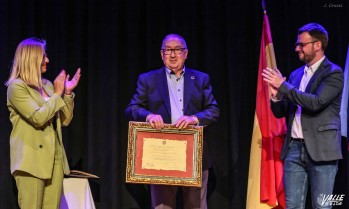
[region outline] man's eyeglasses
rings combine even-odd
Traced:
[[[170,55],[173,51],[176,55],[181,54],[182,54],[183,51],[187,49],[185,48],[178,48],[174,49],[161,49],[162,51],[165,55]]]
[[[297,42],[295,44],[296,48],[297,46],[301,48],[302,48],[308,44],[318,42],[318,40],[314,41],[308,42],[305,43]]]

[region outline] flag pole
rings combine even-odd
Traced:
[[[267,12],[266,7],[265,0],[262,0],[262,7],[265,15]]]

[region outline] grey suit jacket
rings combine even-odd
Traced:
[[[304,66],[294,71],[290,76],[288,82],[285,81],[280,87],[277,96],[283,97],[282,101],[276,102],[271,101],[271,107],[275,116],[279,118],[286,117],[287,125],[288,128],[281,154],[281,159],[285,159],[288,150],[288,146],[291,140],[291,135],[292,125],[298,105],[302,106],[301,122],[305,145],[310,156],[315,161],[328,161],[342,159],[341,146],[341,124],[339,112],[340,112],[341,97],[343,88],[343,74],[342,69],[325,58],[310,80],[304,93],[298,90],[304,71]]]

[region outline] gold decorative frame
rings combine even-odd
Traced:
[[[203,134],[203,126],[189,126],[186,128],[180,130],[173,125],[165,124],[164,128],[160,130],[153,129],[149,123],[129,121],[128,140],[127,162],[126,173],[126,182],[129,183],[152,184],[187,186],[201,187],[202,171]],[[179,141],[182,145],[184,142],[186,149],[182,150],[185,154],[185,170],[176,170],[156,169],[146,168],[142,163],[147,156],[144,156],[143,149],[147,139],[163,140],[163,144]]]

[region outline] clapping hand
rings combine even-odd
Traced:
[[[74,88],[77,86],[81,76],[81,70],[82,69],[78,68],[75,74],[71,80],[69,80],[70,76],[69,73],[66,77],[65,82],[65,94],[70,95]]]
[[[61,70],[61,71],[57,77],[55,78],[54,83],[54,93],[61,95],[63,94],[65,86],[66,74],[65,70]]]
[[[270,90],[272,98],[276,99],[276,97],[278,90],[281,85],[286,79],[286,78],[282,76],[281,72],[277,69],[275,68],[274,70],[270,68],[267,67],[266,69],[263,69],[262,75],[264,81],[270,84]]]

